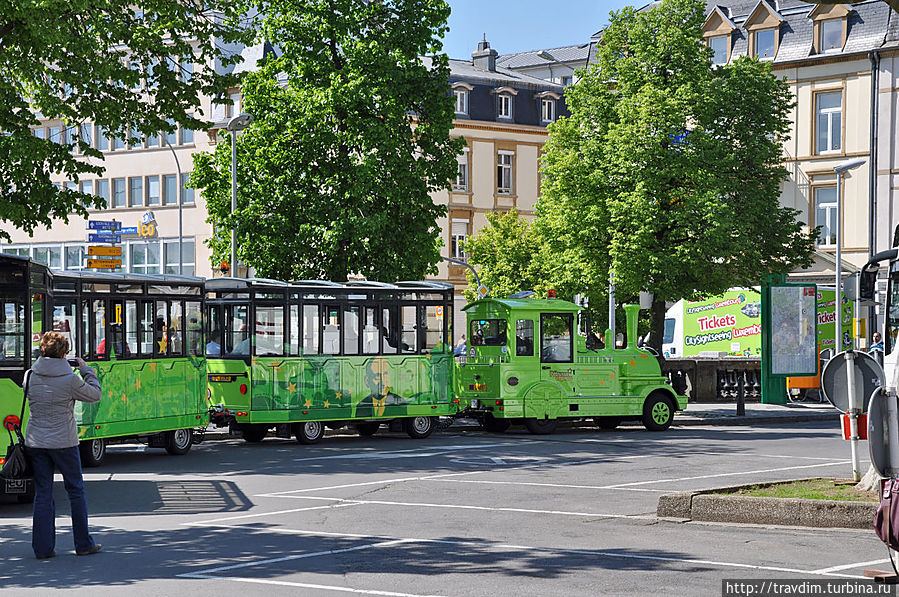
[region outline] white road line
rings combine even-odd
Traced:
[[[668,492],[671,490],[622,487],[593,486],[589,485],[562,484],[527,482],[498,481],[480,480],[449,479],[429,479],[437,482],[496,485],[529,486],[541,487],[564,488],[595,490],[641,491],[648,492]]]
[[[811,573],[824,574],[848,569],[857,568],[887,563],[891,560],[887,559],[880,559],[871,561],[848,564],[830,567],[811,571]]]
[[[287,510],[257,513],[227,517],[220,517],[215,519],[203,521],[197,521],[182,523],[181,524],[187,526],[204,526],[208,524],[221,521],[238,520],[249,518],[264,516],[271,516],[292,513],[351,506],[356,504],[348,502],[347,503],[335,504]],[[308,498],[311,499],[318,499],[331,501],[331,498]]]
[[[504,442],[506,443],[438,446],[428,449],[421,448],[404,450],[386,451],[374,449],[334,455],[305,458],[296,458],[292,460],[299,463],[310,461],[348,459],[353,460],[376,459],[409,458],[420,457],[437,456],[450,453],[480,449],[521,445],[515,442]]]
[[[472,510],[496,512],[507,512],[560,515],[580,517],[609,518],[615,518],[645,520],[658,520],[656,515],[639,515],[583,512],[513,508],[479,506],[460,504],[442,504],[377,500],[362,500],[347,498],[328,498],[316,496],[280,496],[287,499],[329,500],[347,504],[362,505],[411,506],[450,509]],[[285,514],[293,511],[284,511]]]
[[[707,475],[662,479],[646,481],[619,484],[604,486],[603,489],[608,489],[660,483],[677,482],[734,476],[775,472],[825,467],[848,464],[851,461],[845,460],[824,463],[790,467],[785,467],[769,469],[762,469],[747,471],[740,471]]]
[[[272,580],[225,576],[217,576],[196,574],[189,577],[191,578],[221,580],[258,584],[284,586],[291,587],[334,591],[357,594],[376,595],[390,597],[441,597],[436,595],[421,595],[375,590],[365,590],[346,587],[333,586]]]
[[[382,543],[450,545],[464,547],[472,547],[560,554],[568,554],[623,559],[669,562],[693,565],[706,565],[727,568],[747,569],[846,578],[865,578],[858,575],[841,574],[837,571],[817,570],[808,570],[778,566],[749,564],[743,563],[669,556],[646,555],[630,553],[610,552],[598,550],[587,550],[529,546],[510,544],[498,544],[487,541],[404,538],[370,535],[348,534],[290,529],[282,529],[283,532],[308,536],[352,538],[362,538],[378,540]],[[272,530],[249,525],[211,525],[234,529],[258,530],[268,532]],[[210,571],[205,570],[194,573],[188,573],[181,576],[197,576],[205,574]],[[851,567],[859,565],[854,563]]]

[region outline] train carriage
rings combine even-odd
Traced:
[[[261,279],[222,278],[206,281],[207,320],[210,331],[207,352],[209,400],[217,406],[211,420],[219,426],[229,426],[249,442],[260,442],[272,428],[282,437],[294,435],[301,444],[318,443],[327,427],[353,426],[361,436],[374,434],[383,422],[394,422],[415,438],[426,437],[434,430],[440,416],[456,414],[458,407],[451,394],[452,350],[450,339],[453,293],[451,285],[434,282],[402,282],[398,283],[302,281],[290,283]]]
[[[687,398],[676,394],[662,374],[656,356],[635,346],[639,306],[626,305],[628,346],[614,350],[612,332],[606,331],[605,349],[588,348],[586,340],[589,334],[578,334],[578,318],[583,309],[574,303],[553,298],[541,299],[523,298],[483,299],[469,304],[463,310],[467,314],[468,354],[460,358],[455,377],[455,394],[487,430],[503,432],[513,423],[525,425],[533,434],[553,433],[559,420],[593,418],[600,428],[613,428],[626,419],[642,420],[648,430],[663,430],[670,426],[675,411],[686,408]]]

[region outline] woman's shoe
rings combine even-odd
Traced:
[[[52,558],[56,556],[56,553],[57,552],[53,551],[49,553],[50,554],[40,556],[36,556],[36,559],[42,560]]]
[[[86,551],[76,551],[76,555],[81,556],[85,556],[95,554],[101,551],[103,545],[99,544],[95,544],[93,547]]]

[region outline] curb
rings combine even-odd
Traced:
[[[660,496],[657,508],[657,517],[689,521],[718,522],[827,528],[872,529],[874,516],[879,503],[867,502],[806,499],[802,498],[772,498],[713,494],[709,492],[749,486],[744,485],[694,492],[677,492]]]
[[[827,421],[840,422],[840,412],[834,413],[814,413],[778,416],[774,415],[766,416],[755,416],[749,415],[741,417],[730,415],[723,417],[716,417],[704,418],[687,415],[681,418],[675,416],[672,426],[696,426],[700,425],[731,426],[754,424],[793,423],[815,421]]]

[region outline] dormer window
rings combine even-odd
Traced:
[[[753,32],[754,50],[753,55],[760,60],[773,60],[776,52],[776,29],[765,29]]]
[[[504,94],[498,95],[498,111],[497,115],[501,118],[512,118],[512,100],[511,96]]]
[[[541,99],[541,109],[542,121],[546,123],[554,121],[555,117],[555,100],[551,99]]]
[[[843,23],[842,19],[829,19],[820,22],[819,47],[821,52],[840,51],[843,45]]]
[[[475,88],[471,85],[463,82],[456,82],[451,85],[454,99],[455,101],[455,114],[458,116],[469,116],[469,104],[470,92]]]
[[[707,38],[708,44],[714,53],[712,60],[713,64],[720,65],[728,64],[728,36],[722,35]]]

